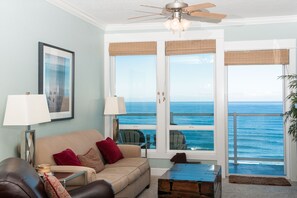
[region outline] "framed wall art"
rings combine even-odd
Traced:
[[[74,52],[51,45],[45,43],[39,42],[39,84],[38,82],[39,90],[39,94],[45,94],[47,99],[50,114],[52,121],[58,120],[69,119],[74,119],[74,68],[75,54]]]

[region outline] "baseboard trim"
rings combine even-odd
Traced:
[[[168,170],[170,169],[168,168],[151,168],[151,175],[154,176],[161,176]]]

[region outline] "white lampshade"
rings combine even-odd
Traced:
[[[126,114],[126,109],[124,99],[123,97],[107,97],[105,102],[105,106],[104,115],[113,115]]]
[[[30,125],[47,122],[50,122],[51,120],[49,112],[48,106],[45,95],[9,95],[7,101],[6,109],[5,114],[3,125],[7,125],[24,126]]]

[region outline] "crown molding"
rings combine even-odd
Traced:
[[[290,15],[288,16],[284,16],[262,17],[251,18],[235,19],[225,19],[220,23],[215,24],[211,23],[192,21],[192,25],[191,23],[190,29],[205,28],[216,28],[221,27],[240,26],[253,25],[266,24],[287,23],[292,23],[297,22],[297,15]],[[164,26],[162,21],[158,23],[149,23],[127,24],[112,24],[106,25],[104,30],[107,32],[128,31],[132,31],[153,30],[164,30]]]
[[[81,19],[86,22],[99,28],[103,30],[105,30],[105,24],[97,20],[91,16],[85,13],[80,9],[69,4],[62,0],[45,0],[49,3],[56,6],[61,9]]]
[[[149,30],[158,30],[156,31],[164,30],[163,22],[149,23],[145,23],[123,24],[106,24],[101,21],[96,20],[95,18],[85,13],[80,9],[71,5],[66,2],[62,0],[48,0],[46,1],[81,19],[86,22],[98,27],[106,32],[116,32],[120,31],[131,32]],[[220,23],[217,24],[202,22],[193,21],[189,29],[209,28],[227,27],[232,26],[239,26],[254,25],[265,24],[288,23],[292,23],[297,22],[297,15],[289,15],[287,16],[283,16],[261,17],[250,18],[234,19],[225,19]]]

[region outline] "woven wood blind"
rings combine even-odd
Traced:
[[[157,54],[157,42],[124,42],[122,43],[110,43],[109,48],[109,52],[110,56],[129,55],[146,55]]]
[[[255,65],[276,64],[289,64],[289,50],[287,49],[279,49],[277,50],[262,50],[242,51],[231,51],[225,52],[225,64],[226,66],[231,65]]]
[[[210,53],[215,53],[216,51],[216,41],[214,40],[189,40],[187,41],[170,41],[166,42],[166,56],[172,55],[191,54]]]

